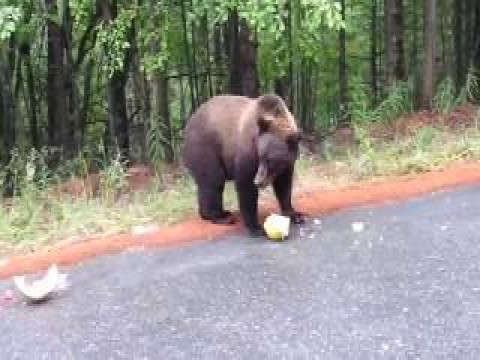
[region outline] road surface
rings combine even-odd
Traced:
[[[237,236],[170,249],[128,251],[119,255],[99,257],[67,270],[72,284],[70,289],[48,303],[33,306],[20,302],[0,309],[0,346],[2,359],[313,359],[480,359],[480,187],[469,187],[435,194],[405,202],[360,208],[309,220],[308,224],[295,230],[290,240],[282,244]],[[365,226],[362,232],[353,232],[353,222],[363,222]],[[12,282],[0,282],[0,291],[11,288]]]

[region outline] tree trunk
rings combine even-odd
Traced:
[[[12,73],[8,65],[8,61],[3,61],[4,59],[0,58],[0,140],[3,140],[2,148],[0,148],[0,164],[7,165],[11,160],[11,151],[15,148],[17,135],[16,128],[17,116],[15,99],[13,95]],[[5,182],[2,189],[0,189],[0,196],[11,196],[14,194],[16,185],[13,172],[13,169],[7,167],[5,170]]]
[[[0,64],[0,115],[1,119],[0,124],[0,138],[3,138],[3,145],[6,152],[4,159],[0,159],[7,163],[10,158],[10,151],[16,146],[16,136],[15,125],[17,120],[16,115],[15,101],[13,95],[10,74],[7,64],[2,61]]]
[[[285,33],[287,38],[288,54],[288,69],[286,74],[281,77],[277,77],[274,81],[274,89],[275,93],[283,99],[290,110],[293,106],[293,103],[292,94],[293,96],[292,87],[293,65],[292,60],[293,47],[292,40],[292,13],[291,0],[287,0],[285,4],[285,13],[284,11],[283,21],[285,25]]]
[[[259,84],[257,72],[256,53],[256,45],[252,38],[246,22],[238,18],[238,14],[235,10],[231,12],[229,22],[230,44],[229,61],[230,65],[229,70],[229,87],[230,93],[252,97],[257,97],[259,94]]]
[[[472,58],[471,63],[474,70],[477,76],[480,76],[480,21],[480,3],[477,2],[475,5],[475,12],[474,10],[475,16],[474,32],[475,36],[475,45],[472,54]]]
[[[348,80],[347,76],[348,68],[347,70],[346,47],[346,34],[344,29],[341,29],[339,33],[339,102],[340,124],[341,126],[345,126],[348,122]],[[340,0],[342,21],[345,21],[346,12],[345,5],[345,0]]]
[[[214,52],[213,54],[215,66],[215,72],[220,72],[223,68],[223,58],[222,53],[223,55],[222,36],[222,26],[217,25],[214,30],[214,35],[213,33],[214,41]],[[217,94],[223,92],[223,77],[218,76],[215,82],[215,87],[214,92]]]
[[[189,76],[188,77],[190,90],[191,106],[191,112],[193,112],[197,106],[197,100],[195,96],[195,87],[194,76],[195,76],[193,68],[193,62],[192,57],[190,51],[190,45],[188,40],[187,11],[185,5],[185,1],[181,0],[181,11],[183,27],[183,38],[185,49],[185,55],[187,63]]]
[[[128,119],[126,105],[126,93],[125,89],[126,81],[126,75],[121,71],[115,71],[114,73],[108,82],[108,96],[109,114],[110,136],[110,146],[114,147],[121,157],[124,160],[129,158],[129,137],[128,130],[129,132]]]
[[[469,62],[471,58],[472,50],[474,46],[474,38],[476,34],[473,34],[473,17],[474,13],[473,9],[474,5],[472,0],[464,0],[464,17],[463,15],[464,23],[464,28],[463,35],[465,39],[464,43],[464,47],[463,51],[465,55],[464,73],[467,74],[470,66]],[[473,0],[476,2],[477,0]]]
[[[475,34],[476,40],[475,46],[473,50],[471,62],[471,71],[473,76],[472,81],[471,87],[470,96],[469,100],[477,104],[480,103],[480,49],[480,4],[477,2],[475,9]]]
[[[109,146],[114,148],[122,160],[128,160],[130,147],[129,138],[129,124],[126,103],[126,86],[131,57],[131,50],[127,49],[124,55],[123,62],[123,68],[120,70],[115,70],[112,75],[108,80],[107,92],[108,94],[109,115],[108,132],[109,130],[108,142]],[[112,3],[105,1],[102,4],[102,16],[105,22],[110,22],[116,19],[117,13],[116,2]],[[130,44],[134,33],[134,27],[131,25],[128,31],[128,37]]]
[[[203,23],[203,28],[205,32],[205,36],[206,58],[206,65],[208,92],[208,97],[212,97],[213,95],[213,83],[212,79],[211,62],[211,58],[210,37],[208,25],[208,17],[206,14],[205,16],[202,23]]]
[[[40,145],[38,126],[38,122],[37,113],[38,109],[37,104],[35,86],[34,75],[32,67],[30,51],[29,51],[25,59],[26,73],[27,79],[28,99],[29,117],[30,131],[31,141],[34,148],[38,149]]]
[[[196,50],[197,43],[196,28],[194,23],[192,23],[191,28],[190,27],[192,42],[191,46],[192,52],[191,67],[190,69],[193,82],[195,98],[195,103],[194,108],[198,107],[199,103],[200,103],[199,92],[198,76],[197,69],[197,48]]]
[[[456,90],[458,94],[462,86],[463,86],[465,78],[463,69],[464,69],[463,38],[463,15],[462,17],[464,1],[454,1],[454,39],[455,61],[455,78]]]
[[[152,108],[155,121],[160,121],[161,125],[165,160],[171,164],[174,160],[174,143],[171,120],[170,116],[169,101],[168,78],[164,72],[159,72],[153,76],[152,83]]]
[[[73,51],[74,47],[73,40],[73,32],[72,25],[73,21],[68,1],[63,1],[62,3],[64,7],[63,11],[64,15],[62,31],[65,49],[65,85],[67,101],[68,116],[66,119],[67,135],[66,142],[64,145],[65,150],[69,158],[72,157],[78,153],[79,149],[78,145],[80,141],[80,124],[81,122],[79,108],[80,97],[77,86],[77,78],[75,62],[73,56]]]
[[[376,106],[378,99],[378,75],[377,58],[378,54],[377,37],[377,0],[372,0],[371,11],[371,29],[370,52],[370,68],[372,99],[372,105]]]
[[[385,69],[386,83],[387,87],[391,87],[396,81],[404,81],[406,77],[406,73],[404,55],[403,22],[403,4],[402,0],[385,0],[385,24],[386,36],[385,40],[386,56]]]
[[[79,111],[79,127],[78,131],[79,133],[78,144],[80,149],[83,149],[85,142],[85,136],[87,127],[88,111],[90,105],[91,93],[91,86],[93,74],[94,64],[93,60],[89,59],[87,63],[85,68],[83,88],[83,98],[80,110]]]
[[[435,88],[435,56],[436,24],[436,0],[426,0],[425,15],[425,27],[424,31],[425,37],[425,50],[424,75],[422,106],[426,109],[431,109]]]
[[[151,116],[150,109],[151,111],[149,81],[141,67],[141,60],[137,40],[134,36],[131,46],[132,51],[131,60],[131,77],[132,95],[133,101],[130,118],[131,118],[130,129],[130,145],[131,149],[135,149],[139,156],[137,159],[145,163],[148,159],[148,152],[146,144],[147,143],[146,139],[149,120]],[[154,49],[154,54],[158,53],[157,49]]]
[[[65,145],[69,144],[69,131],[68,122],[69,116],[66,92],[65,46],[64,38],[61,26],[56,22],[51,20],[47,20],[48,48],[47,63],[48,61],[47,78],[47,92],[48,114],[48,146],[59,149],[62,154],[57,154],[53,160],[53,165],[56,165],[59,160],[58,156],[61,155],[68,157],[69,154],[65,153],[66,149]],[[48,9],[53,12],[56,4],[56,0],[47,0]]]

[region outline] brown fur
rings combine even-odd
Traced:
[[[259,169],[259,144],[267,149],[267,157],[272,157],[274,168],[268,168],[268,173],[261,177],[270,180],[278,191],[278,196],[283,212],[298,219],[298,214],[292,209],[290,201],[293,170],[299,139],[299,132],[294,118],[280,98],[276,96],[262,96],[256,99],[239,96],[224,95],[214,97],[202,104],[190,118],[186,127],[183,159],[185,165],[193,176],[197,185],[199,200],[199,211],[202,218],[217,223],[231,223],[230,214],[223,209],[222,197],[225,181],[234,179],[239,200],[241,213],[247,226],[252,232],[258,232],[260,228],[257,218],[258,187],[254,184],[254,180]],[[291,151],[293,156],[288,155],[278,159],[278,154],[285,154]],[[262,136],[270,136],[259,142]],[[283,166],[286,161],[289,166]]]

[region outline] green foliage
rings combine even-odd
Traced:
[[[352,92],[352,100],[350,104],[350,111],[355,123],[364,125],[370,123],[378,123],[387,122],[403,115],[411,113],[413,109],[410,84],[409,82],[400,82],[393,86],[385,99],[375,108],[371,108],[369,95],[366,86],[358,83]]]
[[[348,163],[350,169],[362,179],[388,175],[399,175],[430,171],[443,167],[454,161],[462,159],[480,159],[480,134],[476,128],[469,129],[461,134],[454,134],[429,127],[425,127],[417,130],[413,136],[396,139],[395,141],[386,143],[381,141],[376,141],[370,137],[365,129],[357,128],[356,136],[360,143],[359,151],[349,153]]]
[[[181,24],[178,20],[178,11],[169,3],[167,4],[158,2],[153,5],[146,4],[138,10],[136,22],[138,25],[138,43],[143,56],[141,60],[142,69],[149,76],[156,71],[163,71],[166,67],[169,60],[176,59],[181,59],[183,55],[182,31]]]
[[[112,163],[107,163],[105,167],[100,171],[100,192],[103,198],[107,204],[111,204],[115,199],[118,193],[125,188],[127,184],[126,173],[126,166],[118,157],[111,162]]]
[[[465,101],[465,90],[462,89],[461,93],[457,97],[455,87],[453,81],[450,77],[446,77],[440,84],[437,89],[437,91],[433,100],[433,107],[434,109],[443,113],[447,113],[453,110],[461,103]]]
[[[133,21],[137,15],[137,8],[133,6],[130,8],[121,9],[116,18],[108,22],[104,21],[99,25],[98,38],[98,44],[103,49],[103,53],[105,57],[105,63],[102,65],[110,78],[115,71],[123,69],[125,53],[132,45],[129,38],[129,33],[133,24]]]
[[[24,191],[33,191],[34,189],[40,191],[46,190],[49,186],[53,175],[48,166],[47,160],[51,153],[47,148],[43,148],[39,151],[32,149],[25,153],[21,152],[17,149],[12,150],[9,163],[2,169],[2,174],[0,182],[11,187],[15,195]]]
[[[208,13],[210,30],[212,31],[215,25],[225,23],[233,9],[237,10],[239,17],[245,20],[250,29],[257,34],[259,45],[258,51],[259,55],[259,67],[262,74],[262,80],[267,82],[276,77],[285,75],[290,62],[295,61],[289,56],[293,53],[295,57],[307,59],[316,62],[320,61],[318,55],[322,50],[322,32],[331,29],[335,31],[346,26],[341,17],[339,4],[335,1],[329,0],[299,0],[295,1],[279,0],[265,0],[261,2],[257,0],[194,0],[189,19],[193,22],[199,22]],[[290,6],[292,25],[292,34],[286,33],[287,11],[287,2]],[[291,35],[296,40],[290,44],[286,41]]]
[[[19,7],[4,5],[2,0],[0,3],[0,41],[3,41],[7,39],[16,31],[17,27],[22,15],[22,11]]]
[[[422,127],[417,130],[414,135],[413,140],[414,146],[417,153],[424,153],[428,152],[431,148],[434,141],[439,135],[439,130],[429,126],[425,126],[427,127]]]
[[[166,160],[166,146],[174,148],[174,144],[170,144],[168,139],[164,136],[167,126],[162,119],[156,119],[152,117],[149,122],[148,125],[146,138],[147,142],[147,149],[149,157],[150,162],[154,164],[160,163]]]
[[[479,105],[480,101],[480,71],[476,69],[472,69],[467,75],[467,79],[465,89],[467,99]]]

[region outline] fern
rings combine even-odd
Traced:
[[[386,122],[406,114],[411,113],[413,109],[411,93],[411,87],[409,82],[399,82],[392,87],[390,92],[386,98],[375,108],[372,109],[369,105],[369,96],[366,85],[360,84],[354,85],[354,89],[352,93],[352,101],[350,110],[354,120],[358,124],[362,124]]]
[[[166,147],[176,149],[176,142],[173,136],[171,142],[164,135],[167,129],[164,121],[160,118],[156,118],[152,117],[148,124],[146,136],[147,148],[149,158],[151,163],[155,164],[164,161],[166,158]],[[178,131],[174,132],[178,134]]]
[[[480,71],[475,69],[473,69],[468,73],[467,77],[465,89],[465,96],[468,100],[473,102],[475,103],[479,103],[480,101]]]
[[[440,84],[433,100],[433,108],[438,111],[444,114],[450,112],[465,100],[465,90],[462,90],[458,96],[456,94],[455,87],[453,81],[450,77],[446,77]]]

